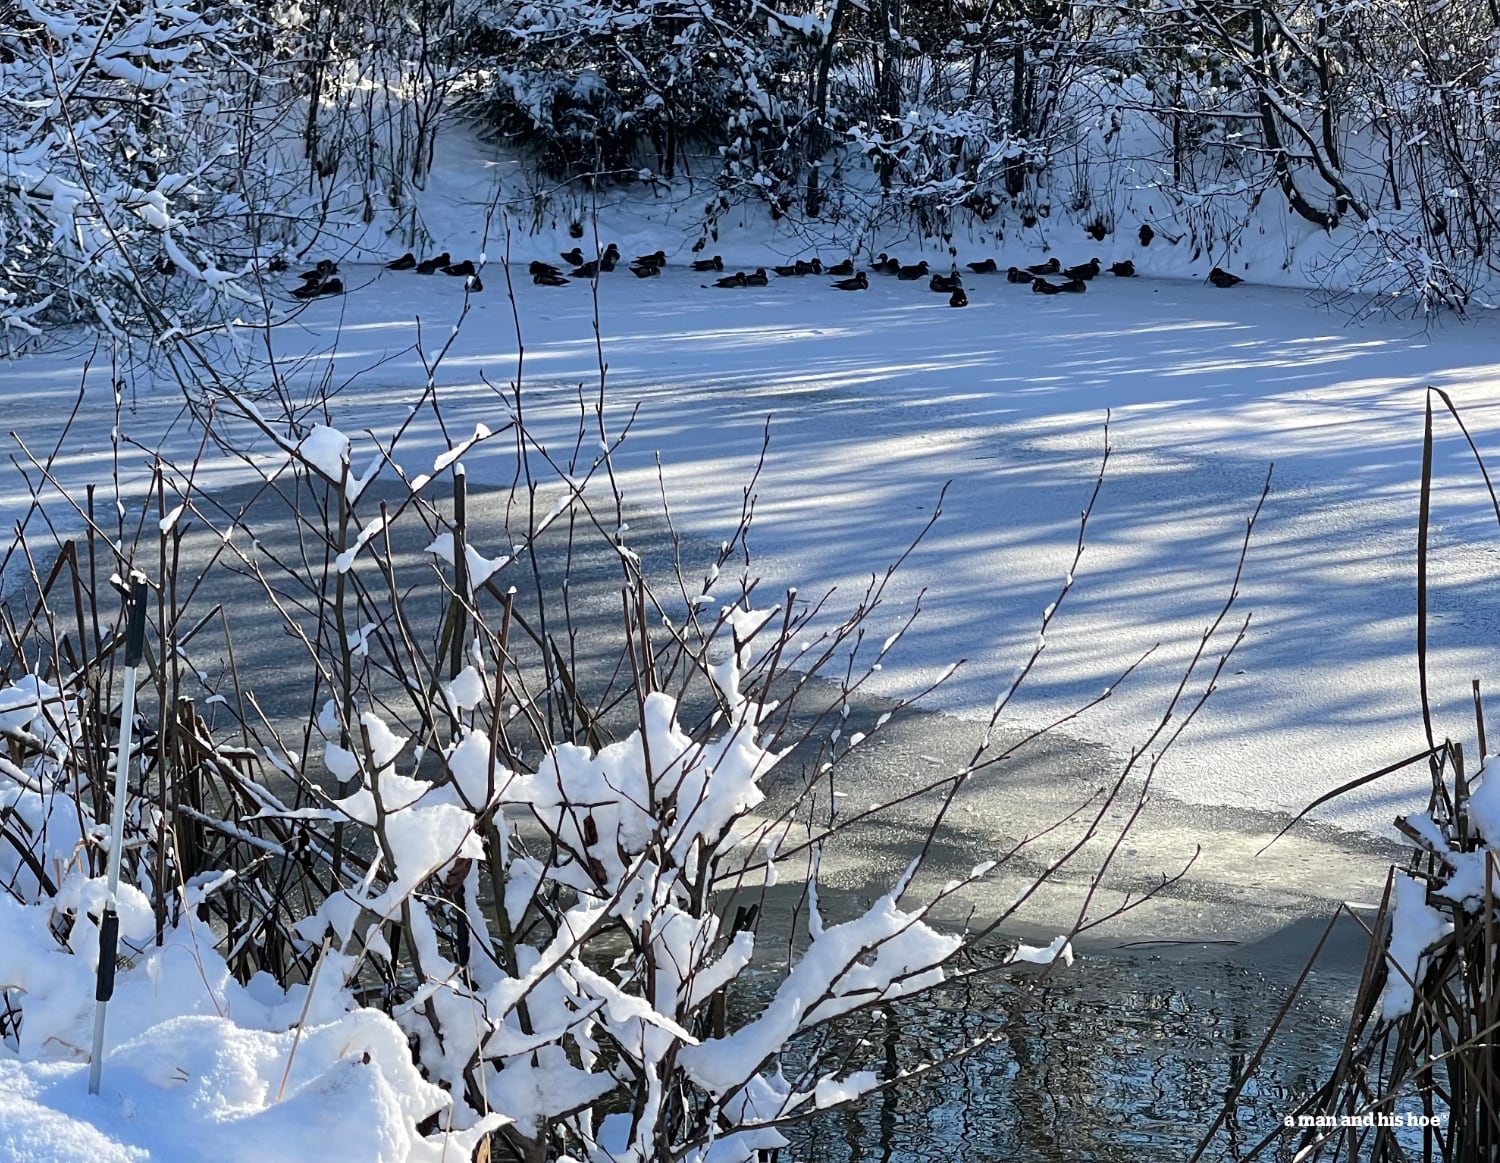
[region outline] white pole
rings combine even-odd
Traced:
[[[128,605],[124,684],[110,828],[110,843],[107,870],[107,891],[99,938],[99,962],[96,977],[96,1008],[90,1064],[89,1093],[97,1095],[100,1091],[107,1005],[113,992],[118,940],[117,898],[124,842],[124,821],[139,665],[143,654],[147,590],[146,578],[133,570]]]

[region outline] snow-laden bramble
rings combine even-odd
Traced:
[[[249,830],[277,821],[325,844],[332,824],[362,838],[344,858],[352,875],[291,927],[311,974],[290,985],[263,973],[238,982],[199,906],[237,888],[240,870],[205,870],[191,879],[164,930],[141,884],[152,877],[139,837],[150,834],[150,803],[132,803],[126,880],[119,897],[123,961],[111,1011],[102,1108],[82,1110],[68,1094],[81,1091],[104,885],[78,862],[95,835],[87,800],[74,800],[58,782],[71,760],[77,709],[61,690],[30,676],[0,691],[0,725],[34,749],[27,766],[0,766],[0,809],[47,839],[34,867],[64,870],[55,883],[1,844],[0,866],[13,895],[0,894],[0,988],[12,1013],[0,1129],[24,1163],[65,1158],[109,1159],[138,1148],[174,1162],[189,1142],[233,1160],[249,1152],[311,1162],[332,1134],[359,1158],[392,1163],[468,1157],[479,1139],[500,1129],[519,1142],[551,1142],[564,1133],[580,1161],[657,1160],[669,1153],[696,1163],[746,1163],[788,1143],[776,1124],[800,1111],[850,1103],[879,1083],[837,1055],[784,1078],[777,1061],[791,1042],[869,1006],[912,995],[937,983],[962,938],[933,930],[921,909],[901,905],[911,872],[861,917],[824,925],[809,887],[815,922],[782,987],[728,1024],[722,1006],[756,955],[755,928],[720,917],[715,892],[730,868],[776,846],[753,814],[765,796],[759,783],[783,756],[760,739],[767,702],[746,695],[740,665],[764,656],[775,610],[723,609],[711,672],[721,711],[711,730],[688,733],[672,695],[647,692],[635,731],[603,747],[556,743],[525,768],[491,736],[493,680],[480,653],[437,692],[455,724],[434,772],[422,769],[425,747],[385,715],[324,700],[315,716],[322,767],[342,791],[317,806],[290,807],[259,785],[243,785],[258,810],[214,825],[267,857],[290,858],[296,844],[272,845]],[[342,471],[347,454],[328,429],[299,451]],[[481,906],[480,869],[493,865],[506,889],[495,913]],[[20,1121],[51,1128],[52,1157],[9,1128]],[[347,627],[351,646],[376,638],[377,623]],[[635,1101],[641,1114],[626,1122],[598,1111]],[[305,760],[286,754],[267,757],[289,775]],[[384,997],[370,993],[371,980],[399,983]],[[134,1112],[150,1109],[173,1117],[143,1123]]]
[[[298,928],[309,942],[328,935],[349,958],[386,956],[362,934],[404,908],[425,984],[396,1015],[420,1046],[422,1063],[452,1093],[473,1095],[477,1076],[487,1108],[505,1113],[520,1136],[542,1136],[548,1127],[569,1126],[597,1151],[587,1158],[656,1159],[674,1133],[671,1104],[686,1101],[742,1111],[752,1123],[773,1122],[806,1103],[823,1106],[855,1097],[875,1083],[864,1075],[816,1074],[806,1089],[781,1086],[762,1067],[793,1037],[870,1004],[915,993],[943,979],[940,966],[961,944],[896,906],[903,884],[855,921],[814,929],[814,940],[760,1015],[719,1036],[702,1038],[700,1014],[749,967],[755,944],[752,930],[727,933],[702,894],[763,794],[758,783],[779,758],[758,743],[757,705],[739,695],[739,666],[771,615],[735,609],[722,620],[735,649],[713,672],[727,710],[716,733],[696,741],[678,724],[675,700],[659,691],[644,697],[638,730],[599,750],[565,743],[551,748],[530,771],[512,771],[497,760],[489,734],[471,723],[445,751],[446,779],[435,785],[400,773],[405,743],[369,712],[359,718],[360,749],[326,746],[330,773],[359,787],[339,807],[380,834],[383,848],[358,888],[331,898]],[[505,843],[497,856],[508,865],[504,923],[517,927],[553,885],[572,895],[550,940],[517,946],[514,970],[487,960],[458,964],[443,950],[432,918],[416,902],[428,878],[464,875],[461,896],[473,892],[483,817],[508,830],[507,820],[524,817],[549,837],[554,854],[542,862]],[[778,1131],[730,1125],[687,1159],[751,1159],[755,1149],[785,1144]],[[644,1095],[646,1115],[627,1133],[609,1119],[595,1131],[589,1109],[622,1088]],[[583,959],[590,945],[621,926],[635,952],[605,969]],[[449,706],[463,714],[483,701],[478,673],[470,668],[449,688]],[[479,1117],[473,1107],[454,1116],[460,1127]]]

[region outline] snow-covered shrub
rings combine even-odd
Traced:
[[[299,576],[319,602],[279,611],[307,658],[276,681],[304,673],[321,706],[310,722],[280,722],[275,692],[220,687],[206,698],[214,711],[261,705],[265,719],[212,724],[187,701],[143,719],[129,819],[122,929],[127,961],[113,1007],[107,1077],[121,1094],[143,1094],[185,1072],[208,1109],[236,1108],[222,1132],[261,1146],[308,1121],[331,1089],[347,1091],[371,1159],[420,1159],[497,1133],[519,1158],[749,1160],[786,1142],[776,1126],[798,1113],[856,1099],[878,1078],[813,1051],[792,1074],[776,1065],[783,1048],[852,1012],[927,988],[963,942],[925,919],[932,900],[906,900],[911,873],[852,919],[821,919],[815,877],[806,882],[807,937],[780,987],[731,1024],[726,1000],[757,954],[756,913],[780,867],[808,864],[822,830],[785,814],[762,818],[763,782],[800,734],[770,689],[807,681],[783,671],[793,637],[810,636],[823,658],[856,642],[869,607],[822,633],[794,606],[758,608],[747,576],[719,575],[733,559],[727,544],[680,621],[670,620],[625,544],[608,545],[627,604],[616,649],[634,677],[588,696],[592,675],[554,643],[517,641],[547,623],[547,593],[501,586],[552,526],[592,509],[607,454],[560,475],[561,492],[519,543],[499,555],[474,544],[462,511],[445,517],[430,497],[443,479],[463,492],[461,460],[494,437],[478,430],[377,509],[363,504],[371,473],[347,437],[323,425],[282,442],[288,456],[266,485],[298,491],[292,535],[326,538],[324,564]],[[58,686],[27,673],[0,691],[11,756],[0,773],[0,978],[8,1046],[26,1062],[76,1059],[86,1048],[101,898],[112,657],[107,629],[92,659]],[[176,642],[185,608],[175,608],[155,651],[158,709],[207,681],[200,645]],[[253,514],[209,536],[254,573],[270,567]],[[425,545],[428,606],[397,565],[408,519]],[[163,539],[213,515],[190,490],[160,529]],[[52,1078],[37,1064],[17,1075],[28,1094]]]
[[[6,9],[5,42],[0,55],[0,254],[0,354],[39,336],[49,323],[83,321],[112,336],[175,339],[265,316],[259,271],[279,251],[298,249],[328,224],[352,240],[369,223],[411,229],[411,196],[425,181],[437,121],[453,70],[436,13],[413,28],[401,6],[259,6],[243,2],[112,4],[99,0],[20,0]]]
[[[1500,915],[1496,855],[1500,847],[1500,787],[1490,755],[1477,771],[1466,770],[1462,745],[1447,740],[1365,780],[1415,764],[1430,764],[1433,790],[1426,810],[1396,817],[1395,824],[1411,843],[1409,861],[1391,868],[1379,907],[1354,919],[1374,937],[1356,992],[1342,1051],[1332,1072],[1285,1112],[1285,1131],[1245,1156],[1247,1160],[1290,1149],[1305,1160],[1428,1158],[1447,1161],[1490,1160],[1500,1148],[1500,1106],[1493,1041],[1497,973],[1494,934]],[[1240,1091],[1256,1084],[1253,1068],[1227,1097],[1231,1111]],[[1279,1031],[1273,1023],[1266,1044]]]
[[[222,84],[246,44],[248,12],[232,3],[201,11],[187,5],[122,5],[24,0],[11,9],[20,20],[0,69],[7,100],[0,105],[0,302],[0,323],[11,340],[37,334],[45,322],[83,317],[116,334],[131,330],[142,320],[157,334],[177,324],[178,318],[233,310],[248,255],[224,249],[241,199],[239,143],[235,131],[235,92]]]

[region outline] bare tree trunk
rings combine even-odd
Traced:
[[[321,166],[318,151],[320,137],[318,119],[321,107],[321,93],[325,71],[331,55],[336,32],[342,12],[342,0],[333,0],[325,12],[321,40],[314,50],[309,65],[310,87],[304,133],[304,154],[311,162],[309,177],[310,189]],[[313,11],[318,11],[322,6],[317,6]]]
[[[1277,77],[1270,49],[1271,35],[1267,28],[1264,11],[1257,7],[1251,14],[1254,56],[1259,74],[1257,81],[1257,103],[1265,145],[1271,156],[1274,173],[1291,208],[1306,220],[1326,230],[1331,230],[1338,225],[1340,215],[1320,209],[1309,202],[1297,186],[1280,132],[1275,104],[1269,90]]]
[[[818,218],[822,208],[821,163],[830,146],[830,136],[826,122],[831,64],[845,10],[844,0],[836,0],[830,15],[827,38],[820,48],[818,59],[812,123],[807,138],[806,159],[808,170],[804,210],[809,218]]]

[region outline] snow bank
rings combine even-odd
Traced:
[[[448,1107],[447,1095],[421,1078],[410,1058],[404,1035],[389,1018],[365,1008],[300,1032],[247,1029],[226,1018],[203,1015],[169,1018],[116,1047],[107,1058],[101,1095],[87,1095],[87,1063],[0,1059],[0,1156],[13,1163],[91,1163],[218,1160],[227,1163],[324,1163],[335,1143],[337,1157],[367,1163],[427,1163],[468,1158],[478,1137],[475,1133],[423,1137],[415,1130],[417,1122]]]
[[[99,1097],[87,1093],[98,931],[85,910],[103,903],[103,880],[74,876],[54,903],[24,905],[0,894],[0,988],[22,1016],[18,1034],[0,1049],[0,1157],[11,1163],[232,1161],[310,1163],[326,1159],[330,1143],[338,1143],[341,1157],[373,1163],[424,1163],[467,1158],[479,1136],[499,1121],[490,1119],[461,1133],[419,1134],[417,1124],[450,1110],[449,1095],[422,1079],[397,1023],[378,1011],[355,1007],[332,971],[311,999],[302,985],[284,991],[264,975],[241,987],[212,947],[212,935],[187,925],[168,933],[161,948],[151,948],[154,916],[140,892],[122,884],[122,935],[130,966],[119,975],[108,1013],[108,1049]],[[54,907],[77,907],[67,945],[59,947],[51,932]]]

